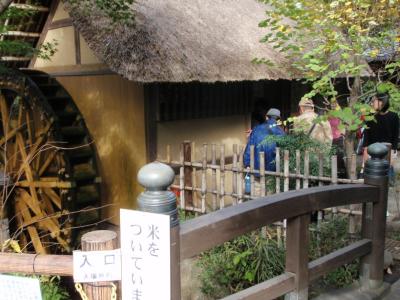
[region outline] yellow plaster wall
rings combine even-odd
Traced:
[[[74,27],[71,26],[60,28],[52,29],[47,32],[44,42],[57,43],[56,47],[57,51],[51,58],[50,60],[37,59],[35,63],[34,68],[45,70],[45,68],[63,67],[76,65],[76,52],[74,32]],[[80,42],[80,50],[81,62],[80,66],[95,65],[101,64],[101,61],[95,56],[93,52],[88,46],[86,42],[81,35],[79,36]],[[69,18],[68,14],[64,9],[62,2],[61,1],[52,20],[52,22]]]
[[[69,14],[65,11],[63,3],[60,1],[59,0],[59,4],[57,8],[54,16],[52,20],[53,21],[55,21],[69,18]]]
[[[68,27],[60,28],[52,30],[49,30],[44,41],[44,42],[57,43],[56,47],[57,51],[49,60],[45,60],[38,58],[35,63],[34,68],[40,68],[56,66],[66,66],[75,64],[75,53],[74,30],[72,26]]]
[[[227,156],[232,155],[232,148],[233,144],[240,144],[245,145],[246,141],[246,136],[245,132],[249,127],[249,122],[247,116],[232,116],[228,117],[179,121],[159,123],[157,126],[157,138],[158,156],[161,158],[166,158],[166,145],[171,144],[171,155],[172,159],[177,160],[179,159],[179,145],[185,140],[195,141],[196,150],[196,159],[201,159],[201,148],[203,143],[208,143],[225,144],[225,152]]]
[[[139,84],[125,80],[117,75],[104,75],[102,76],[70,77],[58,77],[59,81],[69,92],[79,108],[85,120],[87,126],[94,139],[99,155],[103,188],[104,204],[113,204],[114,206],[105,209],[105,218],[113,218],[111,222],[118,224],[119,208],[134,208],[137,195],[142,191],[141,187],[137,184],[136,177],[138,170],[146,163],[144,105],[143,87]]]
[[[80,34],[80,42],[81,60],[81,64],[98,64],[102,62],[94,55],[94,54],[92,50],[91,50],[86,42]]]

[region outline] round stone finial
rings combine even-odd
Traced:
[[[367,150],[372,159],[383,159],[388,153],[388,147],[386,146],[382,143],[374,143],[374,144],[369,145]]]
[[[165,190],[173,183],[175,176],[173,169],[169,166],[165,164],[158,162],[153,162],[146,165],[141,168],[138,173],[137,178],[140,184],[147,190],[158,191]]]

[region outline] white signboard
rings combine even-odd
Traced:
[[[0,299],[15,300],[22,300],[20,299],[29,300],[42,300],[39,279],[37,278],[33,278],[14,276],[4,275],[0,275]]]
[[[114,281],[121,280],[121,253],[119,248],[115,250],[95,251],[73,251],[73,276],[75,282],[91,282],[110,281]]]
[[[170,217],[167,215],[156,214],[131,210],[121,209],[120,214],[121,242],[122,266],[122,300],[163,300],[170,299]]]

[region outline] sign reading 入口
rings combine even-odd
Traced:
[[[73,251],[73,272],[74,282],[91,282],[110,281],[114,281],[121,280],[121,253],[119,248],[115,250],[93,251]]]
[[[120,212],[121,243],[122,267],[122,300],[162,300],[170,299],[170,216],[158,214],[122,209]]]

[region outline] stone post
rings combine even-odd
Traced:
[[[171,241],[171,299],[178,300],[181,298],[180,289],[180,254],[179,231],[179,223],[177,203],[175,194],[169,190],[169,186],[173,183],[175,176],[173,169],[169,166],[165,164],[157,162],[153,162],[142,167],[138,173],[138,181],[146,190],[138,196],[138,209],[142,211],[154,213],[165,214],[170,216],[170,223],[171,229],[170,233]]]

